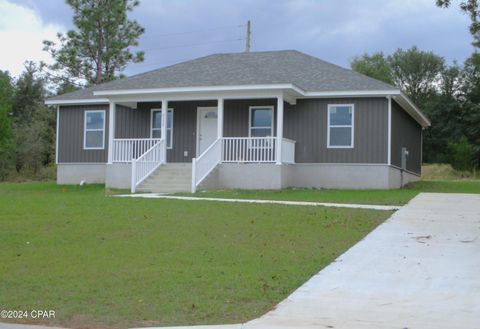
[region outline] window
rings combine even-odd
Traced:
[[[105,111],[85,111],[84,138],[84,149],[104,149],[105,135]]]
[[[354,104],[349,104],[345,105],[341,104],[337,104],[333,105],[331,103],[328,107],[328,124],[327,147],[332,148],[353,148],[354,132]]]
[[[250,107],[249,120],[249,137],[264,137],[273,136],[273,126],[274,122],[273,113],[273,106],[258,106],[254,107]]]
[[[161,131],[162,109],[152,109],[151,124],[151,138],[161,138]],[[167,109],[167,127],[166,136],[167,148],[170,149],[172,148],[173,134],[173,109]]]

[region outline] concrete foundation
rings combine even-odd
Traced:
[[[288,187],[338,189],[395,189],[411,182],[419,180],[420,176],[407,172],[402,172],[398,167],[378,164],[304,164],[278,165],[271,163],[221,163],[200,185],[199,190],[216,189],[248,189],[259,190],[263,189],[274,190]],[[113,164],[58,164],[57,169],[57,184],[78,184],[82,181],[89,183],[105,183],[107,188],[114,188],[129,189],[131,185],[131,165],[127,163],[117,163]]]
[[[287,165],[265,164],[247,164],[223,163],[218,166],[201,185],[199,189],[277,189],[289,187],[308,188],[343,189],[390,189],[402,187],[402,173],[398,168],[386,165],[378,164],[299,164]],[[408,172],[403,172],[403,185],[421,178]]]
[[[88,184],[100,183],[101,184],[105,183],[105,164],[80,163],[76,164],[57,164],[57,184],[80,184],[83,180]]]
[[[255,163],[222,163],[207,177],[201,185],[199,189],[281,189],[283,187],[283,171],[285,170],[285,166],[268,163],[261,164]]]
[[[105,184],[107,188],[127,189],[131,189],[131,163],[116,163],[112,164],[106,164],[106,171]]]

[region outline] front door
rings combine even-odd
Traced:
[[[197,110],[197,156],[201,155],[217,138],[217,107],[198,107]]]

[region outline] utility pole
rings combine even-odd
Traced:
[[[245,52],[250,52],[251,44],[251,23],[249,19],[247,23],[246,41],[246,45]]]

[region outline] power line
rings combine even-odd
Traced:
[[[194,34],[206,32],[215,31],[221,30],[239,28],[247,26],[244,24],[242,25],[238,25],[224,26],[206,29],[203,29],[192,31],[176,32],[172,33],[158,34],[154,36],[145,38],[146,39],[150,39],[158,37],[163,37],[174,36],[190,34]]]
[[[207,45],[212,44],[225,43],[236,42],[245,40],[245,38],[235,38],[237,39],[232,39],[220,40],[208,42],[199,43],[191,44],[186,44],[173,46],[165,47],[150,48],[144,49],[140,49],[143,51],[151,51],[160,50],[171,49],[189,47]]]

